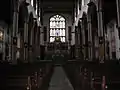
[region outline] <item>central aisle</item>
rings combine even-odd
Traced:
[[[53,75],[49,84],[49,86],[48,90],[74,90],[72,86],[65,73],[62,67],[61,66],[57,66],[54,68],[54,72]]]

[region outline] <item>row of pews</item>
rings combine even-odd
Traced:
[[[120,61],[114,60],[108,60],[103,63],[95,62],[91,61],[87,61],[79,62],[79,61],[75,63],[70,63],[68,62],[64,67],[64,71],[65,69],[66,73],[68,76],[75,90],[120,90]]]
[[[24,64],[15,65],[5,64],[1,63],[0,68],[0,90],[45,90],[49,87],[49,83],[52,73],[53,69],[51,64]]]

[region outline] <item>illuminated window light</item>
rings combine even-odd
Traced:
[[[84,6],[84,0],[82,0],[82,6]]]
[[[52,42],[56,39],[53,40],[53,35],[55,39],[56,36],[57,38],[58,36],[61,40],[61,42],[65,42],[65,27],[66,29],[65,24],[65,18],[59,15],[56,15],[50,18],[50,42]]]
[[[31,4],[33,7],[33,0],[31,0]]]
[[[0,41],[4,40],[3,39],[3,33],[4,32],[0,31]]]

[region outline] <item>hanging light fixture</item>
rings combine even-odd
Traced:
[[[30,90],[30,87],[28,85],[26,89],[29,90]]]
[[[4,32],[0,31],[0,41],[3,41],[3,33]]]

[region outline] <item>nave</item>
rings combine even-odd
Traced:
[[[0,2],[0,56],[0,90],[59,90],[63,89],[70,90],[120,90],[120,0],[4,0]]]
[[[26,64],[11,65],[7,63],[3,64],[0,64],[0,73],[1,71],[0,78],[0,86],[1,90],[103,90],[101,89],[110,90],[119,90],[120,88],[120,76],[119,78],[120,73],[120,69],[119,62],[112,61],[106,62],[103,64],[102,64],[95,62],[81,62],[73,60],[74,61],[67,61],[66,63],[62,64],[52,64],[55,62],[49,61],[50,62],[43,61],[31,64],[30,63]]]

